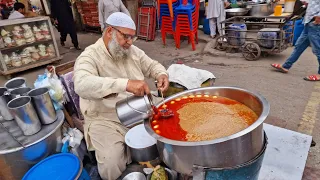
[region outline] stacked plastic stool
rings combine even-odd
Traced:
[[[174,12],[175,8],[179,6],[179,1],[177,0],[158,0],[158,15],[161,28],[161,31],[163,43],[165,46],[166,42],[166,35],[168,34],[172,34],[174,39],[175,39],[175,35],[174,26],[175,25],[174,20]]]
[[[183,36],[187,36],[189,41],[187,42],[191,42],[192,46],[192,49],[195,50],[195,44],[198,43],[198,30],[199,12],[199,8],[200,4],[199,0],[180,0],[180,4],[176,9],[175,7],[174,14],[175,18],[174,21],[175,25],[174,27],[176,34],[175,41],[176,39],[176,47],[180,49],[180,37]]]

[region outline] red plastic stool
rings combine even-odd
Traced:
[[[162,36],[163,44],[166,45],[166,35],[168,34],[172,34],[175,41],[176,43],[176,36],[174,31],[173,30],[172,22],[171,17],[167,16],[163,16],[162,18],[161,27],[161,32]]]

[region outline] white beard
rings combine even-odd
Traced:
[[[127,59],[129,55],[130,51],[130,47],[129,49],[124,49],[126,48],[121,47],[116,39],[116,32],[113,32],[112,35],[112,39],[109,41],[108,45],[108,49],[111,55],[115,61],[122,61]]]

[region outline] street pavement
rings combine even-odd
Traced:
[[[297,63],[293,67],[288,74],[279,73],[272,70],[270,64],[273,63],[283,63],[292,51],[292,47],[279,54],[275,54],[263,57],[256,61],[247,61],[239,55],[220,55],[216,56],[203,53],[206,44],[203,40],[198,44],[196,52],[191,50],[191,43],[189,46],[186,39],[181,45],[179,51],[175,48],[173,39],[168,39],[168,46],[163,46],[161,41],[160,34],[158,34],[156,41],[148,42],[139,40],[134,44],[142,49],[152,58],[157,60],[167,67],[171,64],[179,61],[189,66],[207,70],[211,72],[217,77],[216,86],[236,86],[260,93],[270,102],[271,106],[270,114],[266,122],[273,125],[311,135],[317,144],[315,147],[311,147],[303,180],[320,180],[320,130],[319,132],[320,124],[320,82],[308,82],[302,79],[308,75],[317,73],[318,63],[316,58],[312,53],[311,48],[308,48]],[[66,44],[67,48],[60,47],[60,52],[64,57],[61,63],[77,59],[76,58],[81,52],[68,48],[73,45],[68,41]],[[44,73],[44,66],[17,74],[14,76],[25,76],[28,80],[28,84],[32,85],[38,75]],[[101,35],[87,33],[85,34],[79,34],[80,44],[82,48],[94,43]],[[0,82],[2,85],[5,81],[5,77],[0,77]],[[148,80],[149,84],[154,89],[153,80]]]

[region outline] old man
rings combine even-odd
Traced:
[[[136,27],[131,17],[121,12],[117,12],[110,15],[106,21],[107,27],[104,32],[102,37],[94,44],[88,47],[78,58],[75,64],[74,71],[74,79],[75,91],[80,97],[80,107],[85,119],[84,129],[85,133],[85,138],[89,150],[95,150],[100,176],[104,179],[112,180],[117,179],[126,168],[131,161],[130,155],[124,142],[124,137],[127,130],[120,122],[117,117],[115,109],[115,103],[120,100],[130,95],[142,96],[150,93],[150,89],[144,79],[146,77],[151,77],[158,81],[157,85],[160,91],[165,91],[169,86],[167,71],[161,64],[147,56],[142,50],[132,44],[137,39],[136,35]]]

